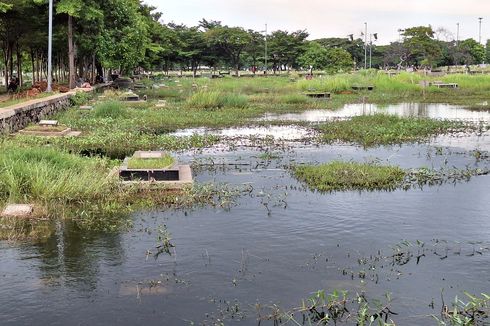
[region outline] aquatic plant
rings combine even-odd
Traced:
[[[376,115],[357,116],[347,120],[328,122],[317,127],[322,134],[323,141],[327,142],[340,141],[357,143],[367,147],[378,145],[397,144],[425,140],[433,136],[446,133],[458,131],[470,130],[475,127],[460,122],[444,120],[438,120],[422,118],[404,117],[382,114],[374,114]]]
[[[294,175],[300,180],[304,182],[311,188],[320,191],[371,190],[391,190],[396,188],[403,182],[405,175],[405,171],[399,167],[391,166],[382,166],[374,164],[334,161],[329,163],[316,166],[301,165],[293,168]]]

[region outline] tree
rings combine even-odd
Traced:
[[[250,59],[250,64],[253,68],[253,72],[255,75],[257,64],[258,58],[262,56],[263,57],[265,49],[264,48],[265,44],[264,40],[264,36],[260,33],[252,30],[247,31],[250,36],[250,43],[246,46],[245,53],[246,57]]]
[[[354,60],[358,66],[363,65],[364,59],[364,42],[361,38],[355,39],[352,36],[352,39],[346,38],[322,38],[315,41],[322,45],[326,48],[341,48],[349,52]]]
[[[410,54],[407,59],[414,64],[424,66],[432,67],[436,61],[441,55],[441,50],[439,44],[434,38],[434,32],[431,26],[426,27],[422,26],[405,29],[403,34],[404,38],[403,44]]]
[[[305,49],[304,47],[309,34],[304,30],[302,30],[290,33],[286,31],[281,31],[279,30],[272,33],[269,38],[269,45],[272,58],[273,68],[274,72],[281,69],[287,69],[298,66],[298,59],[303,53]]]
[[[178,55],[181,63],[187,67],[191,67],[194,76],[196,75],[198,67],[203,60],[206,53],[207,47],[206,41],[204,35],[204,33],[199,30],[199,27],[187,27],[183,25],[172,25],[177,33],[179,39],[181,43]]]
[[[237,75],[240,68],[241,61],[241,57],[244,52],[245,48],[249,45],[252,40],[252,36],[246,32],[243,28],[237,27],[217,26],[206,31],[205,35],[209,45],[213,46],[222,51],[222,52],[227,58],[232,67],[234,67]]]
[[[306,47],[306,51],[298,58],[298,62],[303,68],[307,68],[313,71],[313,69],[325,69],[328,64],[328,50],[319,43],[314,41],[308,43]]]
[[[459,47],[461,54],[461,63],[468,65],[475,64],[479,64],[485,61],[485,57],[486,55],[484,46],[479,43],[473,39],[467,39],[460,43]]]
[[[349,71],[353,68],[354,62],[350,53],[345,50],[341,48],[332,48],[327,50],[327,55],[326,60],[327,62],[326,69],[328,73],[335,73]]]
[[[486,46],[486,63],[490,63],[490,38],[488,41],[487,39]]]
[[[104,26],[98,39],[97,44],[97,51],[99,60],[106,68],[115,69],[119,69],[122,74],[129,72],[137,66],[145,55],[147,49],[150,45],[150,40],[148,36],[148,26],[143,16],[139,10],[141,5],[138,0],[106,0],[100,4],[104,14]]]

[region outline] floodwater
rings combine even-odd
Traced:
[[[178,130],[170,135],[182,137],[185,136],[191,136],[195,134],[202,135],[214,135],[227,138],[244,138],[255,137],[260,139],[270,137],[280,140],[286,140],[291,141],[300,140],[311,136],[315,133],[312,129],[294,125],[274,126],[252,126],[220,129],[198,128],[194,128]]]
[[[134,213],[132,229],[111,233],[82,230],[67,222],[57,225],[56,232],[45,242],[0,243],[0,325],[210,325],[219,324],[258,325],[256,304],[263,306],[261,316],[268,314],[267,306],[276,305],[286,310],[300,306],[302,300],[318,290],[347,290],[353,295],[364,292],[368,299],[382,299],[391,292],[393,319],[398,325],[437,325],[431,315],[440,315],[442,290],[447,304],[465,291],[478,294],[490,292],[490,176],[479,176],[467,181],[389,192],[363,192],[353,191],[324,194],[310,191],[292,177],[288,168],[291,164],[320,163],[335,160],[372,161],[409,168],[490,168],[490,159],[484,155],[478,160],[472,150],[490,145],[490,134],[477,137],[460,137],[453,143],[446,138],[436,139],[433,143],[364,149],[348,145],[309,145],[299,142],[252,147],[248,145],[227,150],[223,146],[202,151],[179,153],[179,161],[193,163],[195,179],[200,184],[214,183],[228,189],[244,189],[232,202],[225,197],[220,199],[222,206],[170,211],[153,210]],[[170,234],[174,250],[156,257],[159,231],[165,228]],[[404,255],[402,260],[390,259],[399,243]],[[275,158],[266,161],[265,151]],[[263,321],[260,325],[273,325],[273,321]]]
[[[277,114],[266,114],[259,120],[266,121],[294,121],[317,122],[323,122],[338,119],[343,119],[363,115],[371,115],[381,113],[389,114],[404,117],[419,117],[437,119],[444,119],[464,121],[477,122],[481,121],[490,122],[490,111],[480,110],[473,110],[460,106],[444,104],[406,103],[397,104],[382,106],[375,104],[362,103],[364,104],[348,104],[338,110],[309,110],[299,113]]]
[[[460,106],[444,104],[405,103],[383,106],[372,104],[347,104],[343,108],[336,110],[325,110],[320,109],[312,110],[307,110],[300,113],[288,113],[284,114],[272,113],[267,113],[262,117],[255,120],[260,122],[275,121],[301,122],[314,124],[324,122],[341,119],[347,119],[356,116],[382,113],[406,117],[416,117],[438,119],[444,119],[476,123],[482,122],[486,123],[490,122],[490,111],[480,110],[473,110]],[[246,137],[265,138],[270,137],[280,140],[298,141],[315,135],[314,129],[303,126],[293,125],[271,125],[269,126],[249,126],[219,129],[203,128],[193,128],[178,130],[170,135],[179,136],[190,136],[195,134],[202,135],[214,135],[227,138],[241,138]]]

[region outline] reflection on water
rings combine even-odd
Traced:
[[[288,126],[257,126],[233,128],[217,129],[195,128],[179,130],[171,134],[175,136],[191,136],[195,134],[203,135],[207,134],[220,136],[228,138],[253,137],[261,138],[272,137],[276,139],[287,140],[291,141],[303,139],[312,135],[314,132],[310,129],[298,126],[290,125]]]
[[[422,117],[427,118],[456,120],[477,122],[482,121],[490,122],[490,111],[482,111],[470,110],[460,106],[441,104],[409,103],[402,103],[393,105],[381,106],[374,104],[349,104],[338,110],[310,110],[299,113],[277,114],[266,114],[259,120],[268,121],[295,121],[318,122],[323,122],[335,119],[349,118],[355,116],[383,113],[407,117]]]

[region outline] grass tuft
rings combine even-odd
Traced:
[[[301,181],[306,183],[311,189],[323,192],[336,191],[359,190],[392,190],[397,188],[403,181],[406,173],[401,168],[393,166],[383,166],[372,164],[334,161],[327,164],[323,164],[318,166],[310,166],[308,165],[295,167],[293,171],[295,176]]]
[[[245,108],[248,104],[248,100],[246,96],[232,93],[224,93],[217,91],[198,91],[191,96],[187,101],[187,106],[191,108],[202,109],[211,109],[227,107],[230,108]]]
[[[125,118],[129,116],[129,112],[127,108],[122,103],[118,101],[111,100],[109,101],[101,102],[95,106],[94,113],[95,117],[100,118],[110,118],[114,119],[119,118]]]
[[[466,126],[461,122],[408,117],[400,117],[382,114],[374,114],[376,115],[360,116],[354,117],[349,120],[331,122],[320,125],[318,128],[322,133],[323,140],[327,142],[337,141],[352,142],[360,144],[367,147],[372,146],[379,145],[398,144],[406,142],[411,142],[423,140],[436,135],[458,130],[463,130]]]
[[[141,158],[130,158],[128,161],[128,169],[163,169],[168,168],[175,163],[175,159],[171,156],[167,154],[160,158],[143,159]]]

